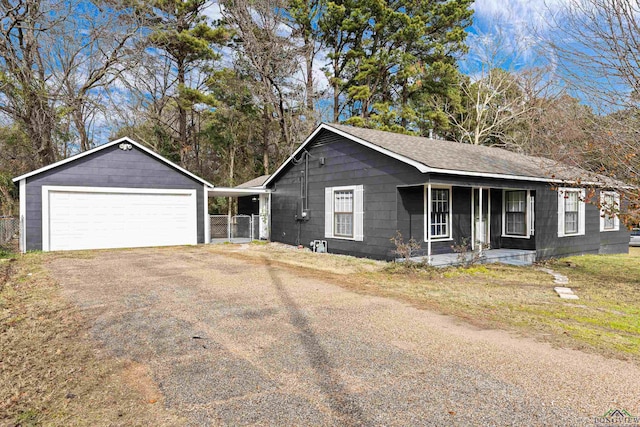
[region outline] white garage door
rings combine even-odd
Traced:
[[[116,248],[196,244],[197,240],[196,190],[175,190],[63,187],[43,186],[43,250],[66,250]]]

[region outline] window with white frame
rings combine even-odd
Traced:
[[[363,185],[357,186],[325,187],[325,238],[336,238],[354,240],[359,241],[363,241]]]
[[[504,219],[504,234],[508,236],[528,236],[527,223],[527,190],[505,190],[504,193],[505,212]]]
[[[584,235],[585,221],[585,191],[582,189],[562,188],[558,190],[558,233],[559,237],[578,235]]]
[[[334,191],[334,236],[353,238],[354,212],[354,206],[353,202],[354,194],[354,190],[342,190],[338,191]]]
[[[617,213],[619,210],[620,200],[619,196],[616,192],[608,191],[602,191],[600,194],[600,204],[601,208],[600,217],[600,231],[619,231],[619,219]]]
[[[431,193],[431,221],[430,225],[432,238],[450,238],[450,188],[432,188]]]

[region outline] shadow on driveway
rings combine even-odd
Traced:
[[[345,389],[338,374],[334,370],[329,356],[322,346],[306,317],[286,289],[282,281],[278,276],[278,272],[267,258],[263,257],[273,285],[289,315],[290,324],[299,331],[299,339],[317,376],[317,383],[326,396],[331,409],[337,417],[341,418],[344,423],[350,425],[368,425],[367,421],[360,407]]]

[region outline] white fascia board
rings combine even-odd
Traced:
[[[62,160],[17,177],[12,180],[14,183],[46,171],[71,162],[120,143],[124,142],[128,142],[145,152],[192,178],[202,183],[208,187],[215,187],[211,183],[197,176],[174,163],[150,149],[127,137],[123,137],[83,152],[71,157]]]
[[[261,187],[238,188],[232,187],[216,187],[208,189],[208,193],[210,197],[233,197],[250,195],[263,194],[267,194],[271,192],[269,189]]]

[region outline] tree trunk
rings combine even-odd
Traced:
[[[338,75],[338,71],[339,63],[337,57],[333,62],[334,73],[332,81],[333,93],[333,122],[338,123],[339,121],[339,113],[340,109],[339,98],[340,93],[339,90]]]
[[[306,73],[306,98],[307,110],[313,112],[314,108],[315,95],[314,90],[313,67],[313,53],[314,47],[313,42],[305,31],[304,43],[305,49]]]
[[[182,167],[186,167],[188,147],[187,128],[187,112],[183,105],[181,92],[185,86],[186,78],[186,73],[184,59],[178,57],[177,62],[178,99],[178,119],[179,123],[178,130],[178,143],[180,151],[180,163]]]
[[[80,147],[81,151],[86,151],[90,149],[90,143],[83,117],[82,110],[82,104],[78,105],[76,104],[71,115],[75,126],[77,130],[80,141]]]
[[[264,174],[269,174],[269,126],[270,122],[268,114],[268,110],[265,105],[263,112],[263,134],[262,139],[263,139],[262,143],[263,147],[263,164]]]
[[[229,175],[228,177],[229,187],[234,187],[235,158],[235,143],[233,143],[229,149]],[[233,213],[232,207],[233,199],[232,197],[228,197],[228,217],[230,218]]]

